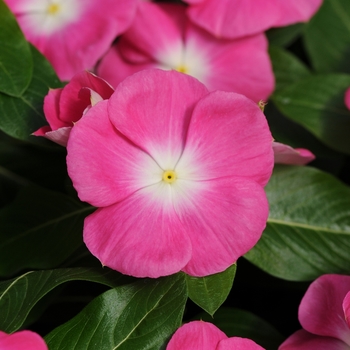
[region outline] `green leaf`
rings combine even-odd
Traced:
[[[0,275],[8,276],[24,269],[43,269],[55,267],[68,258],[82,243],[82,231],[84,218],[94,210],[67,196],[37,187],[24,187],[18,194],[15,200],[9,205],[0,209]]]
[[[350,2],[347,0],[324,0],[320,9],[306,26],[305,33],[305,42],[307,50],[313,66],[318,72],[341,72],[350,73],[350,67],[349,63],[350,59]]]
[[[39,137],[31,136],[32,133],[42,126],[47,124],[43,114],[43,101],[44,97],[48,92],[49,88],[61,87],[61,84],[49,63],[32,45],[31,47],[34,65],[32,78],[28,87],[20,96],[15,97],[0,93],[0,129],[12,137],[36,143],[47,143],[49,142]]]
[[[281,48],[274,46],[269,46],[269,52],[276,80],[276,86],[275,91],[281,90],[285,87],[299,80],[310,76],[310,72],[308,68],[296,57],[287,51]]]
[[[263,270],[270,274],[287,280],[304,281],[312,280],[323,274],[330,273],[346,274],[350,273],[350,188],[342,183],[333,176],[310,167],[284,166],[278,166],[266,188],[270,208],[270,212],[266,228],[257,245],[245,255],[248,260]]]
[[[208,315],[204,313],[202,313],[196,316],[196,319],[200,319],[204,321],[213,323],[229,337],[234,337],[234,336],[252,339],[252,340],[263,347],[267,350],[276,350],[280,344],[284,341],[284,337],[272,326],[267,322],[250,312],[235,308],[224,307],[218,310],[213,319]]]
[[[330,147],[338,151],[345,153],[350,154],[350,112],[346,107],[344,103],[344,97],[345,91],[350,85],[350,75],[330,74],[314,76],[296,82],[281,90],[276,92],[273,96],[273,101],[281,112],[289,118],[303,126]]]
[[[158,350],[163,347],[174,331],[180,326],[187,297],[185,280],[182,273],[171,276],[154,280],[149,279],[116,288],[104,293],[93,301],[80,313],[70,321],[52,331],[45,338],[50,350],[67,349],[71,350],[78,349],[90,350],[135,349],[140,350],[151,349]]]
[[[223,272],[204,277],[193,277],[186,274],[186,279],[188,291],[188,295],[191,300],[212,316],[218,309],[226,299],[229,294],[232,287],[234,278],[236,273],[236,269],[237,265],[234,264]]]
[[[304,23],[297,23],[292,25],[278,28],[274,28],[270,29],[266,32],[267,37],[269,41],[270,45],[281,46],[285,47],[291,44],[301,33],[302,32],[305,25]]]
[[[84,268],[69,268],[65,269],[60,269],[45,271],[31,271],[14,279],[0,283],[0,329],[8,333],[14,332],[20,328],[25,321],[29,313],[38,302],[53,289],[62,284],[69,281],[84,280],[98,283],[113,287],[130,282],[126,277],[114,271],[108,269]]]
[[[15,18],[2,0],[0,0],[0,72],[0,92],[3,93],[14,96],[20,96],[28,86],[32,76],[33,68],[32,56],[28,42],[25,39],[19,27]]]

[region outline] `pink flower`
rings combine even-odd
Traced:
[[[91,69],[108,49],[115,38],[129,27],[133,18],[138,0],[55,0],[51,1],[43,0],[4,0],[16,17],[20,26],[26,37],[52,64],[61,80],[69,80],[75,74],[84,69]]]
[[[263,348],[250,339],[237,337],[228,338],[222,331],[215,326],[213,324],[201,321],[193,321],[182,326],[174,333],[167,346],[166,350],[244,350],[263,350]]]
[[[346,90],[345,95],[344,101],[347,108],[350,110],[350,88]]]
[[[192,22],[216,36],[220,37],[233,39],[260,33],[272,27],[277,27],[308,21],[314,14],[322,4],[322,0],[295,0],[293,1],[269,0],[183,0],[190,4],[187,13]]]
[[[87,71],[82,71],[74,76],[70,82],[63,88],[55,89],[50,90],[44,101],[44,113],[49,125],[42,127],[32,134],[36,136],[43,136],[63,146],[66,146],[70,132],[75,122],[77,122],[90,107],[102,100],[110,97],[114,90],[106,81]]]
[[[307,149],[297,148],[295,149],[287,145],[277,142],[273,142],[272,145],[274,153],[274,162],[277,164],[301,165],[304,165],[314,160],[315,158],[314,154]]]
[[[348,350],[350,347],[350,330],[349,326],[350,314],[350,276],[342,275],[331,274],[321,276],[310,285],[299,306],[299,320],[303,328],[292,335],[279,347],[279,350],[324,350],[328,349],[337,350]]]
[[[257,102],[262,99],[267,99],[274,88],[274,77],[267,49],[268,44],[264,35],[260,34],[238,40],[228,40],[218,39],[189,22],[186,17],[184,6],[177,4],[156,4],[148,2],[144,2],[139,5],[135,20],[130,28],[110,50],[102,60],[98,68],[98,74],[116,87],[127,76],[143,69],[148,68],[174,69],[193,76],[206,85],[209,90],[216,90],[231,91],[243,94]]]
[[[88,248],[103,264],[124,274],[140,277],[156,277],[173,274],[181,270],[193,276],[203,276],[223,271],[255,245],[265,227],[268,214],[268,205],[263,187],[269,179],[273,166],[272,138],[264,115],[256,104],[242,95],[219,91],[209,93],[205,86],[195,79],[179,72],[154,69],[136,73],[120,83],[108,101],[102,101],[90,109],[72,130],[67,149],[68,172],[81,200],[100,208],[85,219],[84,240]]]
[[[10,334],[0,331],[0,349],[3,350],[48,350],[48,348],[44,341],[38,334],[28,330],[24,330]]]

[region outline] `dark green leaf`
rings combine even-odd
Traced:
[[[207,314],[203,313],[197,316],[196,319],[200,319],[214,324],[224,332],[228,337],[232,337],[236,336],[251,339],[263,347],[267,350],[276,350],[280,344],[284,341],[284,337],[273,327],[268,323],[259,317],[247,311],[241,310],[239,309],[226,307],[218,310],[213,319]]]
[[[269,41],[270,45],[282,46],[284,47],[292,43],[301,33],[305,25],[304,23],[298,23],[296,24],[284,27],[277,28],[273,28],[267,31],[266,34]]]
[[[38,302],[53,289],[62,284],[69,281],[82,280],[104,284],[111,287],[115,287],[129,281],[122,275],[114,271],[108,269],[84,268],[68,268],[66,269],[59,269],[48,271],[32,271],[28,272],[23,275],[11,280],[0,283],[0,329],[8,333],[14,332],[20,328],[25,321],[29,313]]]
[[[37,143],[44,143],[43,138],[31,136],[32,133],[42,126],[47,124],[43,114],[43,101],[44,97],[48,92],[49,88],[59,87],[61,84],[47,60],[31,45],[34,66],[32,79],[27,89],[18,97],[13,97],[0,93],[0,129],[9,135],[13,137]]]
[[[83,311],[70,321],[51,332],[46,338],[50,350],[66,349],[73,350],[92,350],[133,349],[142,350],[151,349],[158,350],[163,347],[173,333],[181,324],[185,303],[187,299],[186,286],[183,274],[178,274],[173,276],[152,280],[148,279],[124,286],[118,287],[103,294],[90,303]]]
[[[343,72],[350,73],[350,67],[349,63],[350,59],[350,4],[349,0],[324,0],[320,9],[307,25],[305,32],[305,37],[306,49],[308,50],[310,58],[315,69],[320,72]]]
[[[0,210],[0,242],[0,275],[8,276],[24,269],[43,269],[55,267],[69,257],[82,243],[82,231],[84,218],[94,209],[74,200],[67,196],[37,187],[24,187],[13,202]]]
[[[186,274],[186,279],[188,290],[189,298],[204,310],[212,316],[222,304],[226,299],[229,294],[232,287],[236,271],[236,263],[223,272],[205,277],[193,277]]]
[[[344,95],[345,91],[350,85],[350,75],[330,74],[326,75],[313,76],[296,82],[281,90],[276,92],[273,96],[273,100],[282,113],[294,121],[302,125],[327,145],[335,150],[349,154],[350,152],[350,112],[346,107],[344,103]]]
[[[274,46],[270,46],[269,51],[270,56],[276,80],[276,86],[275,91],[281,90],[290,84],[295,82],[303,78],[310,76],[310,72],[306,66],[296,57],[287,51],[281,48]]]
[[[33,67],[32,56],[28,42],[25,39],[19,27],[15,18],[2,0],[0,0],[0,81],[0,92],[3,93],[14,96],[20,96],[28,86],[32,77]]]
[[[270,207],[270,212],[267,226],[262,237],[256,246],[244,256],[248,260],[270,274],[288,280],[303,281],[312,280],[323,274],[330,273],[350,273],[350,189],[331,175],[310,167],[277,166],[266,189]]]

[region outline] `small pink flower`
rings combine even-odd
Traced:
[[[275,164],[301,165],[304,165],[314,160],[315,158],[314,154],[308,150],[300,148],[293,148],[287,145],[277,142],[273,142],[272,145],[274,153],[274,160]]]
[[[12,334],[8,334],[4,332],[0,331],[0,349],[3,350],[49,350],[43,339],[36,333],[26,330],[22,331],[16,332]]]
[[[269,0],[183,0],[190,5],[187,12],[190,19],[194,23],[218,37],[228,38],[233,39],[260,33],[272,27],[277,27],[308,21],[314,14],[322,4],[322,0],[292,0],[294,1]]]
[[[215,326],[213,324],[201,321],[193,321],[182,326],[176,331],[170,340],[165,350],[240,350],[265,350],[263,348],[250,339],[237,337],[228,338],[222,331]]]
[[[331,274],[320,276],[311,284],[303,298],[299,307],[299,320],[303,328],[292,335],[279,347],[279,350],[348,350],[350,347],[350,330],[349,326],[350,314],[350,276]]]
[[[109,100],[103,101],[91,108],[72,130],[67,147],[68,154],[67,158],[68,172],[81,200],[99,208],[85,219],[84,240],[88,248],[104,265],[128,275],[139,277],[157,277],[183,271],[194,276],[203,276],[223,271],[255,245],[265,227],[268,214],[268,204],[263,187],[269,179],[273,166],[272,137],[265,118],[258,106],[243,95],[219,91],[209,93],[205,86],[194,78],[178,72],[153,69],[136,73],[120,83]]]
[[[50,126],[44,126],[33,133],[33,135],[45,137],[63,146],[66,146],[70,132],[75,122],[77,122],[89,108],[102,100],[110,97],[114,90],[106,81],[87,71],[82,71],[74,76],[70,82],[63,88],[55,89],[50,90],[44,101],[44,114]]]
[[[346,90],[345,95],[344,101],[347,108],[350,110],[350,88]]]
[[[91,69],[108,49],[115,38],[126,29],[132,22],[138,0],[16,0],[4,0],[16,17],[26,38],[51,62],[61,80],[69,80],[78,72],[84,69]]]
[[[188,21],[185,13],[186,7],[179,4],[157,4],[149,2],[144,2],[139,5],[135,20],[130,28],[123,34],[118,42],[113,46],[102,60],[98,68],[98,74],[115,86],[128,76],[143,69],[148,68],[174,69],[195,77],[208,87],[209,91],[216,90],[231,91],[243,94],[257,102],[262,99],[267,99],[274,89],[274,77],[267,49],[268,44],[264,35],[260,34],[237,40],[229,40],[219,39],[199,28]]]

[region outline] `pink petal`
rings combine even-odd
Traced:
[[[80,199],[98,207],[111,205],[127,197],[134,192],[145,186],[153,184],[153,173],[162,171],[152,158],[118,132],[109,121],[107,110],[107,100],[100,102],[89,110],[83,118],[77,122],[72,130],[67,147],[67,162],[68,172],[79,195]]]
[[[206,181],[199,181],[194,183],[201,187],[195,192],[191,192],[188,188],[185,192],[187,196],[180,201],[174,203],[176,211],[185,226],[192,243],[192,256],[190,262],[182,269],[186,273],[193,276],[204,276],[224,271],[256,244],[265,228],[268,215],[268,203],[262,187],[256,183],[243,178],[239,179],[230,177]],[[193,189],[193,185],[188,187]]]
[[[350,329],[350,290],[346,295],[343,301],[343,305],[342,305],[345,317],[345,321],[346,321]]]
[[[194,110],[189,129],[185,149],[178,166],[188,168],[192,164],[200,169],[197,173],[201,176],[195,175],[197,180],[231,177],[243,177],[255,181],[264,187],[271,176],[273,164],[272,137],[265,117],[257,105],[243,95],[226,92],[217,91],[211,93],[199,101]]]
[[[136,145],[152,156],[163,170],[173,166],[179,158],[183,150],[188,125],[195,103],[203,96],[207,94],[207,89],[195,79],[183,74],[173,71],[163,71],[155,69],[142,71],[124,80],[118,87],[109,100],[108,109],[111,122],[117,129]]]
[[[50,127],[46,126],[41,128],[32,134],[35,136],[42,136],[66,148],[68,140],[72,127],[63,127],[56,130],[51,131]]]
[[[85,219],[84,232],[84,240],[91,253],[97,257],[103,264],[124,274],[139,277],[149,277],[154,278],[179,272],[191,257],[191,245],[186,228],[180,221],[172,205],[170,191],[167,196],[162,195],[162,186],[167,186],[171,190],[169,185],[162,182],[138,191],[122,201],[108,207],[99,209]]]
[[[349,349],[348,345],[338,339],[327,337],[320,336],[309,333],[304,330],[299,330],[293,334],[282,343],[278,349],[279,350],[347,350]]]
[[[232,338],[225,339],[220,341],[218,347],[217,345],[216,350],[264,350],[264,348],[257,344],[253,341],[249,339],[245,338],[236,337],[232,337]]]
[[[350,345],[350,331],[344,317],[344,313],[342,307],[343,301],[345,297],[350,290],[350,276],[330,274],[321,276],[310,285],[300,304],[299,311],[299,320],[303,328],[307,331],[318,335],[327,336],[339,339]]]
[[[56,30],[45,30],[45,22],[40,21],[47,21],[47,17],[31,18],[33,11],[26,1],[22,0],[5,0],[18,19],[20,25],[27,39],[35,45],[49,60],[62,80],[68,80],[72,78],[74,74],[84,69],[91,69],[108,49],[115,38],[121,33],[127,29],[131,22],[135,13],[138,0],[109,0],[89,1],[77,0],[71,5],[73,14],[69,14],[72,18],[66,23]],[[42,31],[39,26],[43,26]]]
[[[350,110],[350,88],[346,90],[345,95],[345,103],[346,107]]]
[[[294,23],[309,20],[321,5],[322,0],[306,0],[290,2],[275,0],[223,0],[219,1],[213,0],[206,0],[189,7],[188,12],[189,18],[196,24],[218,37],[232,38],[237,38],[254,34],[260,33],[271,27],[283,26]],[[191,3],[193,1],[185,1]]]
[[[266,100],[274,90],[274,76],[268,52],[268,43],[266,37],[262,34],[252,36],[238,40],[231,40],[219,39],[194,26],[189,24],[186,33],[186,54],[190,56],[188,60],[198,61],[198,72],[193,75],[191,70],[188,72],[196,77],[207,86],[210,91],[219,90],[236,92],[244,95],[250,98],[256,102],[260,100]],[[199,58],[204,62],[200,63]]]
[[[44,111],[45,117],[51,128],[51,130],[55,130],[60,128],[63,127],[71,126],[71,124],[69,123],[63,122],[60,118],[60,100],[63,88],[58,88],[60,89],[50,89],[47,95],[45,96],[44,101],[43,109]]]
[[[44,341],[38,334],[27,330],[23,330],[25,331],[21,331],[11,334],[7,334],[4,332],[0,331],[0,349],[3,350],[48,350],[48,348]]]
[[[213,324],[201,321],[193,321],[182,326],[176,331],[167,345],[166,350],[215,350],[217,345],[222,339],[226,339],[227,337],[222,331],[215,326]]]
[[[274,153],[274,160],[275,164],[281,164],[300,165],[304,165],[316,159],[313,153],[306,149],[297,148],[295,149],[287,145],[273,141],[272,145]]]

